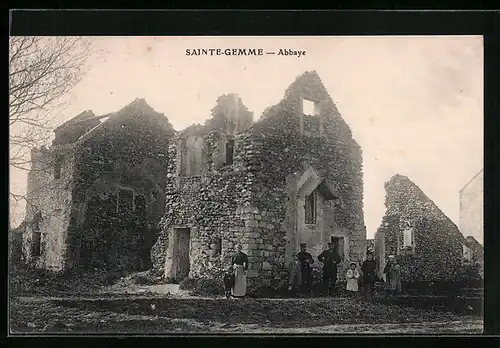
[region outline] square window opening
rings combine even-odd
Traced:
[[[302,110],[304,115],[311,116],[316,116],[318,113],[318,104],[310,100],[304,99],[302,99]]]

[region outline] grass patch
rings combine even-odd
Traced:
[[[201,296],[216,296],[224,294],[224,287],[221,280],[217,279],[209,278],[200,278],[195,282],[195,286],[190,290],[190,295]]]
[[[94,270],[86,272],[77,270],[73,270],[59,273],[27,267],[18,267],[10,270],[9,275],[9,296],[47,296],[66,295],[70,296],[94,293],[102,287],[112,285],[127,274],[120,271],[98,270]]]
[[[179,284],[179,289],[182,290],[193,290],[197,285],[199,279],[198,278],[194,278],[186,277],[188,278],[184,278]]]

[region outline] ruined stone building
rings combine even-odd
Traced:
[[[395,175],[385,184],[386,194],[386,212],[381,225],[375,234],[375,247],[376,259],[379,264],[380,277],[388,255],[396,255],[402,267],[402,281],[407,282],[446,282],[459,280],[462,270],[462,266],[473,261],[467,251],[469,243],[452,221],[423,193],[421,189],[405,176]]]
[[[462,233],[466,236],[473,236],[479,243],[483,244],[484,212],[484,171],[482,170],[460,190],[459,227]]]
[[[42,268],[59,271],[75,267],[108,267],[128,269],[146,269],[150,267],[150,250],[157,237],[158,232],[156,227],[165,210],[165,175],[168,158],[168,143],[174,132],[166,117],[156,112],[142,99],[138,99],[117,112],[97,117],[90,111],[86,111],[55,129],[55,138],[50,149],[43,147],[32,151],[32,167],[28,177],[26,220],[27,227],[23,237],[23,251],[27,262]]]
[[[249,258],[248,281],[252,284],[264,283],[269,285],[283,278],[284,265],[298,249],[300,243],[305,241],[314,257],[327,247],[326,243],[332,241],[337,245],[346,265],[350,261],[360,262],[364,256],[366,233],[363,215],[362,153],[348,126],[342,118],[316,72],[305,72],[288,87],[282,100],[266,110],[257,123],[237,95],[226,95],[221,97],[212,111],[212,118],[202,126],[193,126],[176,135],[169,148],[165,192],[166,201],[161,233],[152,251],[154,269],[162,270],[166,278],[203,277],[219,275],[223,267],[227,267],[237,244],[241,243]]]

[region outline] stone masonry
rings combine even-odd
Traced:
[[[375,236],[375,242],[376,258],[380,266],[380,276],[388,255],[396,255],[402,267],[402,281],[407,282],[447,282],[459,280],[462,271],[464,246],[469,245],[456,225],[423,193],[421,189],[405,176],[395,175],[385,184],[386,192],[386,213]]]
[[[131,269],[148,267],[149,252],[158,235],[156,227],[164,211],[164,190],[168,143],[174,132],[166,117],[156,112],[140,98],[117,112],[97,117],[90,111],[86,111],[57,128],[52,146],[48,149],[44,148],[32,150],[32,167],[28,177],[27,204],[25,223],[27,227],[23,237],[23,253],[27,262],[41,268],[60,271],[75,267],[109,267]]]
[[[153,266],[171,278],[216,276],[227,266],[237,244],[242,244],[244,250],[249,256],[249,285],[262,284],[272,285],[283,279],[284,265],[298,249],[299,242],[308,242],[310,252],[316,257],[334,237],[338,244],[346,266],[349,261],[361,262],[366,251],[366,230],[364,224],[362,204],[363,193],[361,149],[352,137],[351,131],[340,115],[316,72],[305,72],[288,88],[282,101],[266,110],[259,121],[252,123],[250,114],[236,95],[222,96],[213,111],[212,118],[203,126],[194,126],[179,134],[170,144],[167,175],[165,216],[162,220],[162,232],[152,251]],[[306,101],[314,104],[313,115],[304,114],[303,105]]]

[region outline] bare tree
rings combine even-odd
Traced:
[[[48,143],[52,135],[56,112],[65,102],[63,97],[82,79],[86,72],[86,62],[91,53],[91,43],[89,39],[82,37],[23,37],[9,37],[9,148],[10,152],[9,157],[11,170],[17,170],[26,171],[30,170],[30,155],[31,149]],[[11,209],[19,200],[25,200],[24,195],[14,193],[11,186]]]

